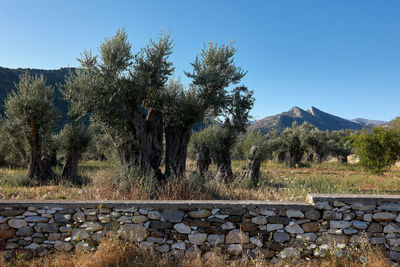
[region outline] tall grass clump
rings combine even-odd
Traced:
[[[120,168],[120,170],[116,172],[113,181],[113,187],[117,187],[119,189],[124,191],[129,194],[136,189],[141,191],[145,195],[151,195],[156,185],[155,184],[154,174],[151,172],[147,174],[139,168],[135,168],[123,167],[125,168]]]
[[[34,180],[30,179],[25,171],[21,172],[16,172],[6,171],[5,169],[1,172],[0,179],[0,186],[4,186],[23,187],[28,187],[38,185]]]

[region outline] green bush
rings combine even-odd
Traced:
[[[359,163],[363,168],[376,174],[381,174],[390,169],[400,157],[400,140],[398,135],[392,130],[380,127],[372,128],[370,132],[364,129],[357,135],[353,136],[355,151],[356,155],[359,157]]]

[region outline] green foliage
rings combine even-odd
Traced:
[[[304,153],[306,149],[306,147],[303,136],[304,134],[304,128],[309,126],[308,125],[302,126],[298,126],[297,122],[294,122],[291,128],[286,128],[281,134],[275,145],[278,151],[281,150],[287,151],[289,155],[289,165],[292,167],[296,167],[300,163]]]
[[[304,159],[308,162],[316,162],[321,163],[323,159],[330,155],[338,158],[342,162],[347,162],[347,157],[353,152],[351,135],[353,135],[353,131],[349,130],[343,131],[332,131],[330,134],[329,131],[321,131],[307,122],[303,123],[300,127],[295,121],[291,128],[287,128],[279,135],[276,133],[272,132],[267,135],[269,151],[281,161],[289,158],[289,165],[292,167],[302,165],[301,161]]]
[[[173,45],[169,35],[161,35],[158,41],[152,41],[136,55],[131,54],[131,46],[124,31],[120,29],[113,37],[104,41],[101,45],[99,58],[88,52],[84,52],[80,60],[82,67],[76,73],[74,80],[79,93],[79,97],[82,102],[81,106],[86,112],[90,113],[92,118],[103,127],[105,132],[110,136],[117,148],[127,143],[138,149],[144,132],[146,115],[150,109],[161,109],[164,102],[164,85],[173,71],[172,63],[168,61]]]
[[[129,90],[129,83],[127,77],[129,71],[128,66],[132,65],[133,56],[130,51],[132,46],[128,43],[126,34],[122,31],[118,31],[114,37],[103,42],[100,49],[100,62],[97,56],[93,56],[90,52],[85,51],[79,60],[83,68],[77,70],[72,83],[75,86],[77,94],[82,102],[81,108],[86,112],[90,113],[93,118],[104,126],[116,140],[119,138],[128,138],[126,135],[130,136],[129,132],[129,128],[125,125],[127,121],[127,113],[124,109],[124,105],[127,101],[124,97],[128,98],[132,94],[136,94],[135,90]]]
[[[162,155],[162,146],[158,144],[163,130],[168,128],[167,149],[168,163],[178,168],[182,161],[179,157],[186,157],[186,143],[171,142],[171,133],[176,133],[187,138],[193,126],[197,122],[203,120],[205,116],[212,115],[221,119],[225,132],[230,135],[223,140],[228,143],[224,147],[231,147],[237,135],[245,130],[249,116],[249,112],[254,103],[253,92],[242,86],[231,89],[230,85],[239,83],[246,73],[239,67],[235,66],[233,59],[236,49],[233,45],[215,45],[211,42],[208,47],[203,49],[192,65],[193,71],[185,74],[194,81],[187,90],[179,81],[172,80],[167,84],[169,78],[175,69],[169,60],[174,44],[169,34],[161,34],[157,41],[150,40],[149,44],[134,56],[131,52],[131,46],[124,30],[120,30],[111,38],[104,41],[100,47],[98,56],[93,55],[89,52],[85,51],[80,59],[81,67],[71,79],[71,84],[76,90],[79,102],[76,109],[89,113],[94,120],[100,124],[113,141],[123,164],[151,166],[158,175],[159,155]]]
[[[27,69],[21,69],[23,68],[14,69],[4,68],[0,67],[0,116],[4,114],[4,101],[7,95],[15,89],[15,83],[19,83],[19,77],[23,74],[27,72],[32,76],[38,76],[42,75],[46,80],[46,84],[49,85],[55,86],[59,83],[64,82],[65,77],[67,76],[70,71],[74,70],[74,68],[61,68],[57,70],[53,70]],[[67,104],[62,98],[61,94],[56,90],[54,96],[54,104],[57,108],[61,115],[61,119],[57,121],[55,127],[57,132],[61,129],[65,123],[67,119],[66,115],[67,113]]]
[[[91,138],[91,140],[86,150],[83,155],[83,158],[89,160],[99,160],[103,161],[112,158],[114,158],[116,153],[114,145],[110,137],[105,133],[100,125],[94,121],[91,121],[88,129],[88,133]]]
[[[64,127],[59,134],[57,138],[58,144],[62,151],[67,154],[73,151],[79,154],[79,155],[85,152],[90,143],[91,137],[84,122],[84,118],[86,113],[83,107],[84,103],[80,97],[79,90],[79,83],[76,83],[74,75],[70,72],[70,76],[66,78],[64,85],[60,85],[60,90],[64,98],[68,103],[69,107],[68,112],[68,123]]]
[[[193,79],[193,85],[197,87],[201,106],[203,111],[208,111],[209,113],[217,116],[221,114],[223,108],[227,102],[226,95],[227,93],[226,88],[232,84],[237,84],[245,76],[246,72],[239,67],[235,66],[233,59],[236,49],[233,44],[219,46],[210,41],[208,46],[201,50],[200,56],[196,57],[195,61],[191,64],[194,70],[190,73],[185,71],[186,76]]]
[[[380,174],[390,169],[400,157],[400,141],[399,136],[394,131],[380,127],[372,128],[370,132],[364,129],[362,130],[360,134],[353,136],[355,151],[360,160],[359,164],[373,173]]]
[[[248,120],[252,117],[250,117],[249,113],[253,106],[254,102],[253,91],[248,90],[248,88],[244,86],[240,86],[233,89],[230,94],[226,96],[227,100],[225,106],[222,110],[224,110],[222,114],[225,118],[224,126],[227,127],[237,135],[245,132],[248,125]]]
[[[141,52],[135,56],[135,61],[133,62],[133,66],[130,72],[131,79],[139,90],[139,104],[146,109],[151,109],[162,110],[165,105],[170,105],[173,103],[166,103],[164,98],[165,86],[170,76],[174,70],[173,64],[169,61],[169,57],[172,53],[174,44],[170,34],[160,34],[157,41],[150,40],[149,44],[141,50]]]
[[[18,127],[18,131],[24,138],[29,145],[30,156],[29,161],[29,169],[28,176],[40,183],[45,183],[52,179],[55,175],[51,169],[48,153],[53,143],[53,138],[52,134],[54,129],[55,123],[60,117],[53,104],[54,88],[51,86],[46,85],[46,80],[42,77],[35,77],[31,76],[27,73],[21,75],[19,83],[16,86],[16,90],[9,94],[5,102],[6,112],[5,110],[6,120],[9,120],[8,126]],[[19,151],[22,153],[22,142],[18,142]]]
[[[27,155],[28,147],[27,141],[21,129],[17,123],[13,120],[4,118],[0,118],[0,134],[3,138],[0,139],[0,165],[19,166],[26,166],[29,160]]]
[[[44,141],[52,133],[55,123],[59,117],[58,113],[53,104],[54,88],[51,86],[46,85],[46,81],[43,76],[37,77],[30,76],[27,72],[21,76],[18,84],[16,84],[16,90],[9,94],[6,100],[5,105],[6,109],[5,113],[7,119],[13,120],[21,129],[26,137],[30,137],[34,129],[40,136]]]
[[[233,133],[229,128],[221,126],[218,124],[213,124],[205,129],[200,133],[202,136],[202,140],[207,147],[209,147],[212,158],[216,158],[218,153],[227,149],[230,149],[235,143],[235,136],[233,136]]]
[[[232,136],[232,132],[227,128],[220,125],[216,123],[213,123],[203,130],[193,134],[190,140],[189,149],[189,154],[195,159],[195,155],[201,146],[204,145],[210,149],[211,158],[215,159],[218,153],[224,150],[229,149],[235,144],[235,140]]]
[[[348,131],[341,130],[343,131],[332,131],[329,137],[328,144],[329,150],[330,148],[330,153],[335,157],[337,157],[340,161],[345,162],[347,162],[347,156],[348,156],[353,152],[353,148],[352,145],[353,139],[351,138],[352,132],[347,130]]]
[[[259,147],[256,153],[255,157],[264,160],[270,155],[269,138],[268,134],[263,136],[260,131],[251,131],[247,133],[239,136],[235,145],[232,149],[232,158],[236,160],[242,160],[247,159],[250,151],[250,149],[253,145]]]
[[[390,121],[390,129],[396,133],[396,134],[400,135],[400,117],[396,117],[394,120]]]
[[[310,127],[308,130],[306,126],[305,128],[306,123],[305,122],[302,126],[303,134],[303,138],[306,148],[307,151],[317,157],[317,162],[322,162],[323,156],[329,153],[329,146],[327,145],[329,138],[329,131],[321,131],[314,127]]]
[[[184,128],[197,122],[201,120],[202,118],[200,111],[199,97],[196,90],[193,86],[190,86],[188,90],[185,90],[184,85],[178,80],[170,79],[170,80],[165,88],[164,97],[166,103],[163,108],[164,119],[164,123],[167,127],[170,126],[176,126]]]
[[[90,142],[91,138],[86,126],[82,122],[78,123],[71,122],[66,124],[58,136],[58,143],[61,149],[66,153],[71,150],[78,151],[79,154],[85,152]]]
[[[229,91],[227,90],[230,85],[239,83],[241,79],[245,76],[246,72],[235,65],[233,59],[236,49],[233,44],[219,46],[210,42],[208,47],[204,48],[201,52],[200,57],[196,57],[195,61],[192,63],[193,69],[192,73],[184,72],[188,77],[192,79],[193,87],[197,92],[199,100],[201,117],[207,116],[216,118],[216,122],[202,131],[192,136],[193,140],[190,145],[189,154],[197,153],[202,146],[208,147],[210,151],[211,157],[217,164],[219,169],[226,172],[227,176],[231,176],[230,158],[230,150],[234,145],[238,136],[246,131],[249,117],[249,113],[254,103],[253,92],[248,90],[246,86],[238,86]]]

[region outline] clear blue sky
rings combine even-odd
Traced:
[[[173,59],[176,69],[175,77],[180,77],[187,82],[182,71],[190,69],[190,63],[210,39],[220,43],[234,40],[238,50],[236,57],[237,63],[249,72],[242,82],[255,92],[256,102],[252,113],[257,119],[287,110],[296,105],[305,109],[312,105],[324,111],[349,119],[360,117],[371,119],[390,120],[400,114],[400,1],[394,0],[325,1],[321,0],[229,1],[216,0],[208,1],[174,1],[170,0],[150,1],[112,1],[10,0],[3,0],[0,9],[1,26],[0,35],[0,66],[15,68],[21,67],[53,69],[68,66],[78,66],[76,59],[84,49],[96,50],[102,40],[114,34],[118,28],[124,26],[135,51],[144,46],[150,38],[156,38],[160,30],[171,31],[176,43]]]

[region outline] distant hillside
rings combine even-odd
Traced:
[[[61,114],[62,118],[57,124],[57,128],[60,129],[66,120],[67,107],[67,103],[62,99],[60,94],[56,87],[56,83],[63,83],[65,78],[69,73],[70,70],[75,70],[72,68],[63,68],[56,70],[27,69],[12,69],[0,67],[0,115],[4,114],[4,101],[7,95],[13,90],[15,90],[15,83],[18,83],[19,79],[19,76],[27,71],[32,75],[43,75],[46,79],[48,84],[54,86],[55,90],[55,100],[54,102],[56,107]]]
[[[362,123],[352,121],[338,117],[322,111],[314,107],[311,107],[306,111],[302,109],[295,106],[288,111],[272,116],[266,117],[262,119],[257,121],[253,124],[249,126],[249,130],[259,130],[263,135],[275,129],[279,132],[282,132],[285,128],[290,127],[295,120],[299,125],[300,125],[307,121],[309,123],[321,130],[327,130],[358,129],[362,129],[365,125]]]
[[[352,121],[360,123],[366,126],[366,127],[379,126],[384,126],[388,125],[389,122],[385,121],[375,120],[370,120],[362,118],[355,118],[357,119],[353,119]]]

